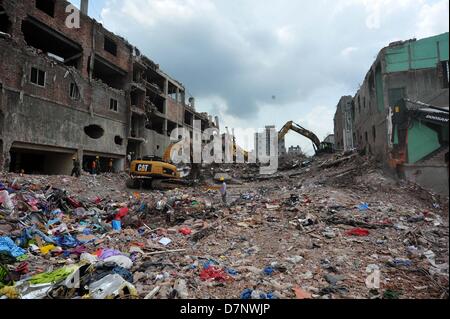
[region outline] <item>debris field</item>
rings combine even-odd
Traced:
[[[276,299],[373,299],[448,298],[448,198],[441,198],[410,183],[394,180],[366,158],[353,154],[348,156],[340,155],[323,155],[302,163],[291,163],[276,175],[258,175],[258,168],[214,167],[228,180],[228,197],[225,205],[209,168],[203,171],[205,180],[194,186],[163,191],[144,189],[131,190],[125,187],[126,174],[82,175],[79,179],[65,176],[41,176],[2,174],[0,180],[0,299],[142,298],[149,299],[175,298]]]

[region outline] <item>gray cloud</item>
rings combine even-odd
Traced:
[[[257,128],[269,124],[283,125],[286,120],[294,119],[314,127],[320,137],[332,131],[332,115],[340,96],[355,93],[379,50],[392,41],[448,31],[448,18],[441,23],[435,23],[433,16],[442,17],[442,7],[448,7],[448,1],[402,0],[370,1],[366,0],[316,1],[292,1],[284,0],[262,3],[256,0],[239,1],[211,0],[108,0],[102,14],[102,20],[107,27],[124,36],[160,65],[167,72],[184,83],[188,91],[198,98],[199,109],[220,114],[226,125]],[[299,137],[289,137],[288,143],[299,144],[310,149],[310,143]],[[318,109],[325,115],[322,121]]]

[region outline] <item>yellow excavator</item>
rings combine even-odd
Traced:
[[[295,123],[292,121],[288,121],[281,129],[278,134],[278,141],[283,140],[288,132],[292,130],[311,140],[313,142],[313,146],[316,154],[327,153],[333,153],[333,146],[331,143],[321,142],[319,138],[312,132]]]
[[[130,177],[127,181],[128,188],[138,188],[142,186],[148,186],[154,189],[171,189],[183,186],[187,186],[191,184],[189,180],[182,178],[176,166],[171,163],[171,156],[172,150],[176,143],[172,143],[166,148],[162,158],[156,157],[145,157],[141,159],[132,161],[130,167]],[[278,140],[281,141],[290,130],[292,130],[310,139],[313,143],[316,154],[332,152],[332,145],[329,143],[321,142],[315,134],[292,121],[288,121],[278,133]],[[243,155],[245,160],[248,160],[249,153],[238,146],[233,138],[233,157],[236,158],[238,151]],[[191,148],[191,159],[192,157],[192,146]]]
[[[158,157],[144,157],[144,158],[132,161],[130,167],[130,177],[127,181],[127,186],[130,188],[151,187],[153,189],[170,189],[185,186],[189,183],[181,178],[176,166],[169,163]]]
[[[189,186],[192,182],[182,177],[181,176],[176,166],[172,164],[172,160],[171,157],[173,149],[177,143],[171,143],[164,151],[162,158],[148,156],[131,162],[130,169],[130,177],[127,181],[127,186],[130,188],[151,187],[153,189],[171,189],[184,186]],[[242,153],[246,161],[248,158],[249,153],[233,143],[233,157],[236,158],[238,152]],[[191,175],[193,175],[193,179],[198,178],[199,169],[198,164],[191,164]],[[191,160],[192,158],[192,146],[191,148]]]
[[[232,145],[233,149],[232,148],[233,158],[235,159],[238,153],[238,152],[243,156],[246,161],[249,157],[249,153],[237,145],[235,138],[234,136]],[[166,149],[163,155],[162,160],[167,163],[171,163],[171,156],[172,150],[176,143],[171,143]],[[225,134],[223,134],[222,137],[223,141],[222,142],[222,148],[224,152],[225,150],[225,143],[224,138],[225,140]],[[193,157],[192,153],[193,149],[191,146],[191,160]]]

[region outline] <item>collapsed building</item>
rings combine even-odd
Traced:
[[[372,156],[384,164],[387,169],[424,187],[448,196],[448,150],[449,71],[449,33],[418,40],[414,39],[392,43],[381,50],[366,76],[362,85],[354,97],[343,96],[338,105],[335,117],[335,127],[337,149],[348,150],[354,147],[360,151]]]
[[[194,99],[186,96],[186,91],[183,85],[162,71],[159,66],[122,38],[109,31],[96,21],[88,16],[88,0],[81,1],[80,27],[67,27],[67,21],[70,3],[66,1],[44,0],[18,1],[0,0],[0,166],[7,171],[23,171],[27,173],[68,174],[72,167],[72,156],[79,158],[85,169],[94,158],[100,156],[100,168],[105,167],[110,160],[114,160],[114,171],[125,169],[127,153],[136,159],[145,156],[161,157],[170,142],[170,134],[174,128],[184,127],[189,130],[192,138],[194,120],[201,120],[201,128],[218,127],[218,119],[196,111]]]

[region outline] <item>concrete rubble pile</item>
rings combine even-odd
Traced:
[[[63,176],[34,176],[7,174],[0,176],[0,298],[22,299],[189,298],[227,298],[260,299],[292,298],[303,299],[380,298],[448,298],[448,198],[440,198],[413,185],[393,180],[366,159],[353,154],[320,156],[311,161],[302,160],[272,177],[258,176],[255,169],[236,170],[232,167],[215,171],[204,184],[162,192],[153,190],[130,190],[125,187],[125,174],[84,175],[79,179]],[[227,204],[223,204],[215,180],[219,179],[224,173],[229,181]]]

